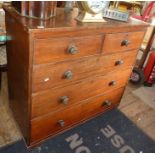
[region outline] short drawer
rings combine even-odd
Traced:
[[[138,32],[133,32],[123,33],[111,34],[107,34],[105,37],[103,48],[103,53],[113,53],[115,52],[128,50],[135,49],[139,48],[141,43],[144,36],[144,32],[142,31]]]
[[[54,62],[67,60],[71,59],[80,58],[86,56],[93,55],[97,54],[101,52],[101,46],[103,38],[103,36],[101,35],[94,35],[92,36],[74,37],[59,38],[45,39],[36,39],[34,43],[34,64],[38,64],[49,63]]]
[[[66,109],[56,112],[50,114],[40,118],[37,118],[31,121],[31,143],[33,143],[40,140],[48,137],[58,133],[77,124],[98,114],[103,112],[108,109],[110,109],[116,106],[120,101],[124,88],[119,88],[119,89],[103,94],[101,94],[95,97],[88,100],[83,101],[76,105]]]
[[[123,52],[114,54],[98,56],[94,56],[87,58],[59,63],[46,65],[38,65],[33,67],[32,84],[32,85],[33,92],[36,92],[50,88],[60,85],[66,85],[77,80],[81,80],[95,75],[102,75],[114,70],[117,69],[121,70],[130,66],[134,63],[136,57],[137,51],[131,51],[127,52]]]
[[[128,69],[119,71],[117,71],[113,72],[105,75],[105,76],[92,77],[75,83],[74,84],[59,88],[51,89],[38,93],[33,94],[32,97],[32,118],[34,118],[54,111],[59,109],[68,107],[81,101],[89,98],[106,92],[123,86],[127,83],[131,70],[131,68]]]

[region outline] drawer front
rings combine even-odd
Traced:
[[[70,61],[53,64],[47,65],[42,65],[34,66],[33,71],[32,82],[32,86],[33,92],[36,92],[50,88],[60,85],[65,85],[69,84],[69,83],[77,80],[81,80],[85,78],[90,77],[94,75],[98,75],[107,73],[116,69],[120,69],[126,68],[130,66],[134,63],[137,52],[138,51],[131,51],[129,52],[125,52],[108,55],[102,56],[95,56],[83,59]]]
[[[127,83],[131,70],[131,68],[128,68],[130,69],[119,71],[121,72],[117,71],[111,73],[104,76],[95,77],[84,79],[86,80],[79,81],[73,84],[74,85],[69,85],[62,88],[51,89],[40,93],[33,94],[32,99],[32,118],[33,118],[52,112],[53,110],[57,110],[61,108],[65,108],[68,107],[73,104],[78,103],[78,102],[103,93],[123,86]]]
[[[57,112],[51,114],[44,117],[38,118],[34,120],[31,121],[31,142],[37,141],[43,139],[52,134],[52,135],[58,132],[59,131],[63,130],[67,127],[65,126],[70,126],[79,122],[82,120],[83,116],[81,113],[81,104],[78,105],[74,107],[68,108],[64,110]],[[75,113],[76,110],[76,115]]]
[[[54,62],[67,60],[71,59],[80,58],[86,56],[93,55],[97,54],[101,52],[101,44],[103,39],[102,37],[104,36],[100,35],[95,35],[91,36],[87,36],[70,38],[62,38],[44,39],[39,39],[35,40],[34,47],[34,64],[38,64],[49,63]]]
[[[117,106],[120,101],[123,94],[125,88],[123,86],[122,88],[116,89],[112,91],[111,91],[92,99],[88,102],[82,105],[82,109],[84,114],[84,118],[87,119],[96,115],[103,112],[106,108],[107,109]]]
[[[105,37],[103,48],[103,53],[113,53],[115,52],[128,50],[135,49],[139,48],[141,43],[144,36],[144,32],[142,31],[138,32],[134,32],[124,33],[111,34],[107,34]]]
[[[115,90],[112,92],[108,92],[108,93],[97,96],[88,100],[86,100],[76,105],[61,111],[55,112],[49,115],[47,115],[44,117],[38,118],[31,121],[31,143],[38,141],[47,137],[51,135],[53,135],[72,126],[77,124],[86,119],[100,113],[106,111],[104,110],[110,109],[118,104],[121,98],[124,88],[120,88],[120,89]],[[108,102],[107,101],[111,102],[111,104],[104,104]],[[75,112],[76,110],[76,114]]]

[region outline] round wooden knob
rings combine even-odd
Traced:
[[[76,54],[78,51],[77,47],[74,45],[70,45],[68,48],[68,53],[72,54]]]
[[[67,79],[72,79],[73,75],[74,74],[70,71],[66,71],[64,74],[64,77]]]
[[[65,123],[63,120],[59,120],[58,123],[61,127],[64,127]]]
[[[130,42],[128,40],[124,40],[121,42],[121,46],[128,46]]]
[[[117,60],[115,63],[116,66],[121,65],[125,62],[122,60]]]
[[[105,106],[111,106],[112,102],[108,100],[105,100],[102,105]]]
[[[116,85],[116,81],[114,80],[112,80],[109,84],[109,86],[115,86]]]
[[[66,104],[68,104],[69,100],[69,97],[65,96],[62,96],[60,99],[61,103]]]

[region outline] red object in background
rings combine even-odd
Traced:
[[[150,55],[148,60],[147,63],[146,67],[144,69],[144,74],[146,81],[146,82],[148,85],[152,85],[155,81],[155,51],[153,51]]]
[[[144,12],[142,16],[134,15],[132,15],[133,18],[141,20],[146,22],[150,17],[151,10],[152,10],[155,3],[154,1],[153,1],[149,3]]]

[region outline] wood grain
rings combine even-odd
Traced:
[[[19,13],[23,16],[26,16],[32,18],[46,19],[50,19],[48,18],[53,17],[53,15],[56,5],[56,1],[20,1],[16,2],[18,1],[14,1],[11,3],[12,5],[18,12]]]
[[[136,32],[132,32],[122,33],[111,34],[107,34],[105,37],[103,48],[103,53],[112,53],[120,51],[124,51],[134,49],[136,49],[141,46],[139,45],[142,43],[142,39],[143,39],[145,33],[143,32],[145,31],[140,31]],[[126,46],[127,45],[121,45],[123,41],[124,41],[126,40],[130,43]]]
[[[31,123],[32,128],[31,133],[31,137],[32,143],[40,140],[57,133],[63,130],[65,130],[71,126],[75,125],[83,120],[90,118],[99,113],[103,112],[108,109],[110,109],[118,104],[119,100],[120,101],[124,88],[120,88],[111,92],[109,92],[103,95],[98,95],[98,97],[95,97],[91,99],[89,99],[79,103],[79,104],[71,106],[70,108],[65,108],[65,109],[58,112],[54,112],[49,115],[47,115],[43,117],[32,120]],[[112,105],[110,107],[102,105],[105,100],[109,100],[112,101]],[[62,128],[58,122],[61,120],[63,120],[65,124],[64,125]],[[110,94],[112,93],[113,95]]]
[[[102,35],[94,35],[90,36],[74,37],[67,37],[43,39],[39,39],[35,40],[34,45],[34,64],[38,64],[49,63],[58,61],[62,61],[67,60],[79,58],[86,56],[93,55],[101,53],[101,45],[103,37]],[[75,54],[71,54],[68,52],[68,48],[72,45],[74,45],[77,49],[77,53]]]
[[[81,102],[91,99],[96,96],[125,86],[131,71],[131,67],[143,34],[144,33],[148,25],[140,22],[136,23],[132,21],[125,23],[112,20],[108,20],[104,23],[81,23],[75,20],[74,20],[78,13],[76,9],[74,9],[69,13],[64,13],[64,9],[57,9],[56,17],[46,21],[38,20],[20,16],[11,6],[3,6],[6,14],[6,28],[8,35],[11,39],[7,42],[8,58],[8,77],[10,106],[25,138],[28,146],[35,144],[48,135],[53,135],[65,130],[59,130],[59,128],[47,127],[43,127],[44,122],[36,124],[32,127],[32,120],[39,120],[39,118],[49,116],[45,119],[48,125],[56,119],[51,120],[50,115],[56,116],[56,118],[60,119],[61,113],[66,119],[71,129],[73,122],[81,123],[84,116],[78,114],[81,113],[81,109],[88,109],[87,111],[91,118],[95,111],[92,111],[91,105],[96,109],[98,109],[98,104],[96,103],[85,105],[87,107],[81,107],[80,101]],[[122,51],[121,58],[125,58],[126,62],[118,68],[113,66],[114,64],[115,56],[110,55],[110,53],[116,53],[119,58],[119,51]],[[61,78],[65,71],[69,69],[69,68],[73,70],[75,79],[65,84],[64,79],[62,80]],[[131,39],[132,41],[127,48],[120,48],[120,41],[123,39]],[[77,53],[73,55],[67,54],[69,45],[73,45],[78,49]],[[40,83],[45,74],[46,75],[50,76],[52,80],[43,79],[50,82],[45,85]],[[69,104],[63,105],[59,98],[66,96]],[[133,55],[124,54],[134,47],[135,50],[130,51]],[[76,110],[78,115],[74,114]],[[58,113],[58,115],[54,115],[54,113]],[[103,39],[105,35],[107,38]],[[102,57],[103,54],[106,57]],[[113,86],[110,84],[116,84]],[[118,101],[117,98],[114,100]]]
[[[122,88],[116,89],[112,91],[108,92],[104,93],[106,94],[100,95],[97,97],[90,100],[92,101],[83,104],[82,107],[83,112],[84,114],[84,118],[87,119],[92,116],[96,116],[95,115],[102,112],[107,109],[114,107],[116,107],[120,101],[125,88],[123,86]],[[104,103],[106,101],[110,101],[111,103],[111,105],[109,106]]]
[[[84,100],[97,95],[97,94],[101,94],[107,91],[109,91],[123,86],[127,83],[131,70],[131,68],[130,68],[126,70],[122,70],[121,73],[117,71],[116,71],[112,73],[104,75],[106,76],[101,76],[92,78],[88,78],[84,80],[80,81],[77,82],[72,85],[70,85],[60,88],[47,90],[43,92],[39,93],[33,94],[32,99],[32,118],[33,118],[55,111],[53,110],[58,110],[61,108],[65,108],[80,101]],[[68,104],[64,104],[60,102],[60,98],[63,96],[67,96],[69,99]],[[113,86],[108,85],[114,80],[116,81],[116,84]]]
[[[97,75],[103,75],[114,70],[120,70],[120,71],[125,68],[131,67],[133,63],[134,65],[135,57],[138,51],[128,51],[130,52],[125,52],[113,54],[112,55],[92,56],[87,58],[77,59],[77,60],[61,62],[53,64],[41,65],[33,66],[32,82],[32,86],[33,92],[36,92],[44,90],[50,88],[55,87],[59,85],[64,86],[72,82],[73,82]],[[67,79],[64,75],[66,71],[71,71],[73,75],[71,79]],[[117,60],[118,62],[119,60],[123,61],[123,64],[117,65],[116,64]]]
[[[56,17],[49,20],[47,20],[43,22],[42,20],[30,19],[26,17],[22,17],[11,7],[3,6],[4,10],[11,14],[13,18],[15,18],[22,26],[26,28],[27,32],[30,30],[32,30],[31,32],[34,34],[35,38],[49,38],[56,35],[57,36],[62,36],[66,35],[71,36],[73,35],[72,32],[79,35],[95,34],[98,33],[98,34],[105,33],[127,32],[138,31],[145,31],[147,27],[150,24],[147,24],[143,22],[138,22],[130,20],[130,18],[128,22],[122,22],[114,20],[110,20],[106,19],[107,22],[99,23],[94,23],[96,22],[90,23],[84,23],[78,22],[75,18],[78,14],[78,9],[72,9],[74,10],[68,13],[64,13],[64,9],[62,8],[57,8]],[[38,29],[37,27],[41,25],[44,26],[44,29]]]
[[[8,41],[7,40],[7,45],[6,47],[8,55],[8,78],[9,98],[10,106],[13,112],[15,118],[19,125],[24,137],[28,143],[29,139],[29,91],[29,86],[28,88],[29,79],[29,36],[19,24],[7,13],[6,14],[6,23],[7,35],[11,37],[12,39]]]

